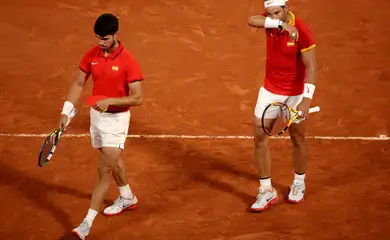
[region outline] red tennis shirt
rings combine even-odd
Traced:
[[[306,68],[302,59],[301,53],[310,49],[316,47],[312,33],[308,26],[300,20],[296,18],[293,13],[289,12],[292,18],[292,20],[288,23],[296,27],[299,33],[299,37],[298,41],[292,42],[290,41],[289,33],[286,31],[281,31],[278,29],[266,29],[267,56],[266,65],[266,71],[264,83],[264,88],[269,91],[276,94],[289,96],[293,96],[302,94],[304,89],[304,83],[306,75]]]
[[[130,92],[128,84],[132,82],[143,80],[143,76],[138,63],[134,56],[127,50],[126,50],[121,42],[119,42],[119,46],[105,58],[104,53],[98,45],[91,48],[82,58],[79,66],[81,70],[87,74],[91,74],[93,79],[93,86],[92,95],[101,95],[113,98],[117,98],[125,96],[129,96]],[[127,111],[130,107],[109,106],[108,111],[118,112]]]

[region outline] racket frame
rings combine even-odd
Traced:
[[[262,128],[265,133],[269,136],[274,136],[268,132],[265,127],[265,118],[264,118],[267,111],[271,106],[278,106],[282,105],[287,108],[287,109],[289,113],[289,118],[287,123],[285,127],[281,131],[277,133],[277,136],[279,136],[283,134],[297,118],[301,115],[301,111],[298,111],[292,108],[286,104],[282,102],[273,102],[269,104],[268,104],[266,108],[264,110],[262,114]],[[319,112],[320,110],[319,106],[317,106],[309,109],[309,113]]]
[[[62,134],[64,130],[63,128],[59,128],[52,131],[46,138],[41,148],[38,159],[38,166],[41,167],[45,166],[50,160],[52,157],[55,151],[60,139]],[[53,145],[50,151],[48,156],[42,162],[42,156],[44,152],[44,150],[46,146],[51,140],[51,138],[55,135],[57,136],[55,137]]]

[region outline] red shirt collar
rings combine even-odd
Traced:
[[[107,58],[113,60],[122,52],[124,48],[122,43],[119,40],[118,42],[119,44],[116,49],[107,56]],[[100,48],[99,51],[99,56],[104,57],[104,53]]]

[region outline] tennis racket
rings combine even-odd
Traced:
[[[273,102],[266,107],[262,115],[262,126],[263,130],[267,135],[272,136],[278,136],[282,134],[289,128],[292,123],[300,117],[301,112],[294,109],[290,107],[286,104],[281,102]],[[319,106],[309,108],[309,113],[319,112],[320,110]]]
[[[53,155],[55,151],[60,139],[64,129],[63,128],[59,128],[52,131],[46,138],[42,146],[40,153],[39,152],[38,163],[39,167],[43,167],[44,166],[49,162]]]

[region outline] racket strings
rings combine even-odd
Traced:
[[[56,130],[58,131],[53,132],[48,136],[43,145],[41,151],[38,161],[39,161],[39,165],[42,166],[46,164],[50,159],[55,149],[59,139],[61,132],[61,131]]]
[[[268,107],[263,115],[268,120],[264,121],[265,123],[265,131],[267,131],[269,135],[278,135],[278,133],[282,132],[288,124],[291,116],[290,117],[290,112],[287,106],[283,104],[273,104]]]
[[[287,124],[290,118],[290,114],[287,107],[284,105],[278,105],[279,109],[279,115],[281,116],[279,116],[282,122],[282,123]]]

